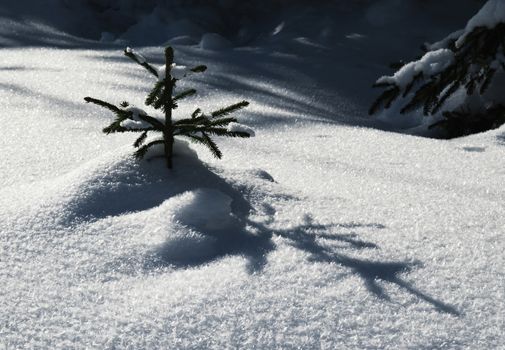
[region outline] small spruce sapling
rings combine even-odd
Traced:
[[[424,46],[425,54],[417,60],[400,66],[398,71],[392,76],[381,77],[373,86],[385,89],[370,108],[369,113],[374,114],[397,105],[401,115],[420,109],[425,116],[435,117],[429,128],[439,127],[445,130],[447,137],[452,138],[496,128],[505,123],[505,98],[497,99],[496,95],[502,95],[502,80],[494,78],[505,73],[505,0],[489,0],[479,13],[471,19],[465,29],[454,33],[438,43]],[[447,107],[450,99],[456,95],[463,96],[456,106]]]
[[[143,158],[152,146],[160,144],[164,146],[164,155],[167,167],[171,170],[172,166],[174,136],[182,136],[188,138],[193,142],[206,146],[217,159],[223,155],[211,136],[239,137],[246,138],[252,136],[252,132],[240,127],[236,127],[237,119],[229,115],[249,105],[248,101],[242,101],[206,114],[198,108],[192,113],[190,117],[174,121],[171,114],[178,106],[178,102],[197,93],[195,89],[190,89],[175,93],[175,89],[178,81],[191,73],[201,73],[206,70],[206,66],[200,65],[190,69],[174,64],[174,53],[172,47],[166,47],[165,52],[165,65],[158,69],[148,63],[144,57],[130,48],[124,50],[125,55],[144,68],[158,80],[145,100],[145,104],[157,110],[162,110],[164,114],[164,119],[159,119],[149,115],[141,109],[132,106],[127,102],[122,102],[119,106],[91,97],[85,97],[84,100],[109,110],[116,115],[115,120],[102,131],[107,134],[122,132],[139,132],[140,136],[136,140],[133,145],[136,149],[135,156],[139,159]],[[161,137],[146,143],[148,133],[161,133]]]

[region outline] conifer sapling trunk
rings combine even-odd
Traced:
[[[165,77],[161,77],[164,85],[165,85],[165,104],[164,108],[165,112],[165,120],[164,141],[165,155],[168,169],[172,168],[173,145],[174,141],[172,126],[172,118],[173,98],[172,100],[173,88],[175,83],[172,79],[170,74],[171,70],[171,66],[173,62],[173,50],[170,46],[165,49]]]

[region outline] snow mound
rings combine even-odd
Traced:
[[[233,201],[231,197],[218,190],[209,188],[201,188],[194,190],[188,191],[168,199],[158,206],[150,210],[145,219],[146,224],[143,230],[146,235],[165,237],[165,241],[155,250],[164,262],[171,264],[183,264],[187,265],[214,256],[218,250],[219,236],[230,234],[240,235],[239,222],[232,213],[231,203]]]
[[[199,42],[190,36],[186,35],[181,35],[172,38],[164,45],[162,46],[173,45],[180,45],[184,46],[197,45],[198,43]]]
[[[146,235],[155,233],[159,235],[160,231],[167,239],[155,250],[164,263],[174,265],[189,265],[206,260],[210,260],[218,254],[221,249],[227,244],[223,241],[237,240],[243,233],[240,222],[232,213],[231,205],[233,201],[231,197],[218,190],[209,188],[201,188],[181,194],[167,200],[158,207],[153,209],[149,217],[153,218],[144,230]]]
[[[231,47],[231,43],[226,39],[220,35],[216,33],[207,33],[202,36],[199,46],[203,49],[216,51],[226,49]]]
[[[66,226],[89,220],[93,220],[140,211],[157,206],[169,198],[201,186],[215,188],[229,193],[233,192],[224,182],[206,168],[186,142],[177,139],[174,145],[174,157],[175,169],[169,172],[164,163],[162,146],[152,148],[143,161],[137,161],[132,155],[132,148],[128,146],[104,155],[99,159],[88,162],[75,170],[55,179],[32,183],[21,187],[15,186],[5,189],[6,193],[18,193],[12,196],[20,201],[16,205],[4,203],[6,208],[12,208],[10,215],[22,217],[30,212],[35,225],[43,226],[48,225]],[[189,223],[183,216],[182,222]],[[225,208],[220,212],[226,212]]]

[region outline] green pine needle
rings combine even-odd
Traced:
[[[144,121],[150,124],[154,130],[161,131],[162,131],[165,129],[165,125],[161,122],[155,118],[151,117],[151,116],[139,114],[138,117]],[[130,112],[130,117],[132,113],[133,112]]]
[[[148,151],[151,147],[157,144],[163,144],[164,142],[164,140],[157,140],[155,141],[149,142],[149,143],[140,147],[134,154],[135,158],[139,159],[139,160],[144,158]]]
[[[162,81],[158,81],[147,97],[145,101],[146,106],[147,105],[155,105],[157,100],[159,100],[162,93],[162,90],[164,85]]]
[[[134,143],[133,146],[136,148],[140,147],[144,142],[146,140],[148,131],[144,131],[137,139]]]
[[[86,102],[93,103],[114,113],[116,117],[112,123],[103,129],[104,133],[140,132],[133,145],[137,149],[134,154],[137,159],[141,159],[145,157],[151,147],[173,141],[174,136],[184,136],[195,142],[203,145],[209,149],[213,156],[219,159],[222,158],[222,153],[216,143],[210,136],[239,137],[250,137],[249,133],[243,132],[228,131],[227,126],[233,122],[237,122],[236,118],[226,116],[248,106],[249,102],[243,101],[215,111],[208,115],[203,114],[200,108],[195,109],[189,118],[181,119],[172,123],[172,110],[178,106],[176,102],[197,93],[195,89],[189,89],[173,95],[176,79],[172,78],[156,82],[145,100],[145,104],[165,112],[165,123],[149,115],[139,114],[137,118],[151,125],[145,128],[127,128],[121,125],[126,119],[133,119],[133,112],[125,109],[131,105],[125,100],[117,106],[102,100],[90,97],[85,98]],[[125,49],[124,54],[136,63],[141,65],[153,75],[158,77],[158,71],[132,50]],[[174,60],[174,50],[168,46],[165,50],[165,66],[169,68]],[[163,138],[145,144],[150,131],[163,132]],[[206,71],[207,67],[203,65],[199,65],[189,70],[194,73],[200,73]],[[172,154],[165,154],[168,168],[171,168],[172,164],[171,160]]]
[[[193,118],[193,119],[199,116],[202,112],[200,108],[198,108],[191,114],[191,118]]]
[[[136,55],[132,52],[128,52],[126,48],[124,50],[124,55],[128,57],[134,61],[135,62],[142,66],[153,75],[158,78],[158,74],[157,70],[148,63],[139,61]]]
[[[229,125],[230,123],[239,121],[236,118],[232,117],[227,117],[225,118],[221,118],[213,120],[211,120],[209,125],[215,127],[220,126],[224,127]]]
[[[219,149],[218,147],[212,139],[207,135],[203,133],[199,136],[192,134],[182,135],[188,137],[192,142],[206,146],[210,151],[215,158],[220,159],[222,158],[222,153]]]
[[[222,153],[215,142],[205,133],[202,133],[202,137],[204,141],[204,143],[209,149],[215,158],[220,159],[222,158]]]
[[[197,93],[195,89],[189,89],[187,90],[182,92],[176,95],[171,99],[174,101],[175,101],[186,98],[186,97],[191,96]]]
[[[199,65],[195,67],[190,69],[190,71],[191,71],[195,73],[201,73],[206,71],[207,69],[208,68],[204,65]]]
[[[248,106],[250,102],[246,101],[242,101],[240,102],[232,105],[215,111],[210,114],[213,118],[230,114]]]
[[[109,103],[95,98],[89,97],[85,97],[84,100],[88,103],[92,103],[102,107],[110,110],[115,113],[117,113],[121,110],[119,108]]]

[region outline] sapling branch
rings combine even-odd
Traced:
[[[150,148],[156,145],[163,145],[165,161],[168,168],[172,168],[173,146],[175,136],[187,137],[190,141],[205,145],[216,158],[222,158],[222,153],[216,143],[212,140],[211,136],[237,137],[246,138],[251,136],[248,132],[237,130],[228,130],[230,123],[236,123],[237,119],[226,115],[236,112],[249,105],[246,100],[217,110],[207,115],[202,112],[200,108],[196,108],[189,117],[173,121],[173,111],[177,106],[177,102],[196,94],[196,90],[192,88],[174,94],[175,87],[180,77],[184,78],[187,74],[178,74],[176,79],[172,70],[182,66],[174,65],[174,53],[172,47],[166,47],[164,54],[165,61],[163,68],[157,69],[148,63],[144,57],[130,48],[124,49],[124,54],[158,79],[145,99],[145,104],[163,112],[164,120],[152,116],[133,106],[127,102],[123,102],[118,106],[102,100],[86,96],[85,101],[93,103],[114,113],[117,117],[110,125],[103,129],[103,133],[137,132],[141,133],[132,145],[137,149],[134,154],[136,158],[141,159],[146,155]],[[148,142],[148,132],[159,132],[163,138]],[[207,67],[203,65],[199,65],[188,70],[188,72],[199,73],[206,71]]]

